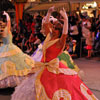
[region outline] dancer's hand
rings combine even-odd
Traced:
[[[7,19],[7,21],[10,20],[9,14],[5,11],[4,10],[3,15],[6,15]]]
[[[68,20],[68,17],[66,12],[64,8],[61,10],[60,9],[60,13],[64,19]]]
[[[68,17],[66,12],[64,8],[61,10],[60,11],[61,16],[65,19],[64,20],[63,30],[62,34],[68,34]]]
[[[48,9],[48,13],[51,13],[55,11],[55,7],[53,6]]]
[[[45,22],[48,23],[49,22],[49,18],[50,18],[52,12],[56,10],[54,8],[56,7],[53,6],[49,8],[47,13]]]
[[[7,15],[6,16],[9,14],[5,11],[4,10],[3,15]]]
[[[9,14],[5,11],[4,10],[3,15],[5,15],[7,20],[7,28],[8,26],[7,30],[8,28],[8,33],[11,34],[11,25],[10,18]]]

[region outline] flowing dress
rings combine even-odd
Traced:
[[[8,31],[7,26],[4,31],[6,35],[7,36],[2,38],[3,44],[4,45],[0,46],[0,88],[14,87],[20,83],[24,78],[25,80],[26,75],[28,74],[32,67],[34,67],[34,62],[31,58],[31,57],[23,53],[17,46],[12,43],[12,34],[8,33]]]
[[[32,59],[36,61],[41,61],[43,55],[42,48],[43,43],[40,43],[38,46],[38,47],[31,56]]]
[[[59,60],[66,66],[67,66],[73,70],[77,72],[78,72],[78,73],[80,77],[84,75],[83,73],[84,72],[80,70],[77,65],[76,65],[67,51],[65,51],[61,52],[58,56]],[[43,41],[38,47],[36,51],[31,55],[33,56],[31,56],[33,60],[37,61],[41,61],[43,53],[43,47],[42,49]],[[49,28],[52,27],[53,27],[51,23],[45,23],[42,28],[43,28],[44,31],[45,29],[45,33],[48,34],[49,32]],[[53,48],[53,50],[54,50],[54,49]]]
[[[65,65],[72,69],[73,70],[79,73],[80,75],[81,73],[80,74],[81,71],[77,65],[76,65],[68,52],[68,50],[67,52],[66,50],[62,52],[58,57],[61,62]],[[31,55],[31,58],[35,61],[41,61],[43,54],[42,46],[43,44],[42,42],[38,47],[36,51]]]
[[[35,62],[35,66],[30,73],[34,73],[35,71],[35,74],[32,74],[18,86],[17,87],[15,90],[15,91],[12,96],[11,100],[98,100],[88,88],[80,79],[77,74],[77,72],[71,69],[66,66],[61,62],[59,60],[57,57],[59,55],[60,55],[63,49],[63,47],[61,48],[57,47],[57,43],[59,40],[60,39],[52,40],[51,42],[50,38],[50,34],[49,33],[43,45],[43,56],[41,62]],[[65,39],[66,36],[63,35],[62,37],[64,37],[61,39]]]

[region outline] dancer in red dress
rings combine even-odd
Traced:
[[[59,30],[57,27],[61,24],[57,23],[54,25],[53,26],[49,24],[49,20],[48,20],[50,16],[52,11],[54,11],[54,7],[50,7],[52,8],[49,8],[46,18],[46,27],[49,27],[49,35],[47,32],[47,37],[44,42],[43,47],[43,56],[41,62],[37,62],[36,61],[35,66],[32,70],[31,73],[35,73],[36,74],[31,74],[28,79],[22,82],[16,89],[13,95],[12,96],[12,100],[98,100],[88,88],[85,84],[81,81],[76,72],[68,68],[68,67],[61,63],[57,57],[62,51],[65,45],[66,37],[67,39],[68,27],[68,18],[65,10],[64,9],[60,11],[60,13],[64,19],[64,22],[62,34],[60,38],[58,38],[59,36]]]

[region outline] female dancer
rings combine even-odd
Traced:
[[[58,57],[59,59],[62,63],[70,68],[75,71],[78,72],[79,76],[82,77],[84,75],[82,70],[79,69],[77,65],[76,65],[67,51],[66,50],[62,52]],[[36,61],[41,61],[43,53],[42,47],[43,43],[43,41],[38,47],[36,51],[31,55],[31,58]],[[47,25],[43,25],[46,23],[46,17],[44,17],[42,21],[42,27],[41,31],[45,36],[46,34],[45,32],[43,28],[44,27]],[[53,24],[60,21],[57,20],[57,19],[52,16],[50,16],[49,21],[50,22],[54,23]],[[48,28],[49,27],[46,27],[45,30],[48,30],[46,32],[49,33]],[[58,27],[60,30],[62,27],[61,25],[60,29],[59,26]],[[56,27],[57,29],[57,26]]]
[[[44,42],[43,47],[43,56],[41,62],[35,62],[35,66],[32,70],[31,73],[36,73],[31,75],[30,75],[28,79],[24,80],[16,89],[13,95],[11,100],[98,100],[92,93],[85,84],[81,81],[76,72],[70,69],[66,66],[61,63],[57,57],[62,51],[64,47],[68,31],[68,18],[64,9],[60,11],[60,13],[63,17],[64,18],[64,22],[62,34],[60,38],[58,38],[59,36],[59,29],[56,28],[57,25],[59,25],[59,23],[56,23],[56,24],[52,26],[52,25],[50,26],[48,19],[52,11],[54,11],[54,7],[51,7],[48,11],[46,21],[46,27],[49,27],[49,30],[50,32],[47,36]]]
[[[32,67],[34,66],[34,61],[31,59],[32,58],[22,52],[19,48],[12,43],[12,39],[11,28],[10,18],[8,14],[7,12],[6,14],[5,10],[2,16],[1,16],[0,21],[0,39],[2,40],[3,44],[4,45],[0,46],[0,88],[14,87],[20,83],[25,77],[29,72]],[[6,16],[6,19],[4,19],[8,21],[4,22],[2,19],[5,17],[1,17],[4,16]]]

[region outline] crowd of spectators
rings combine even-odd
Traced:
[[[22,20],[19,20],[19,22],[18,26],[15,24],[14,24],[12,29],[13,37],[13,43],[17,45],[18,47],[22,49],[22,51],[30,55],[33,53],[41,42],[44,41],[45,38],[40,31],[41,30],[42,16],[38,15],[40,14],[35,14],[38,16],[32,16],[28,14],[25,14]]]
[[[68,14],[69,18],[69,26],[68,37],[69,37],[66,42],[66,46],[65,49],[69,52],[72,57],[80,57],[80,49],[82,49],[88,58],[92,56],[93,52],[96,51],[100,50],[100,15],[98,15],[98,18],[92,17],[92,18],[88,16],[86,12],[81,14],[78,14],[74,12],[70,12],[72,13]],[[19,20],[19,24],[17,28],[17,26],[14,22],[14,24],[12,28],[13,38],[13,43],[15,44],[23,50],[23,52],[24,52],[30,55],[35,51],[40,43],[44,41],[45,37],[41,32],[41,26],[43,17],[41,16],[37,13],[36,12],[33,16],[29,14],[25,14],[22,16],[24,16],[22,20]],[[57,19],[61,21],[59,15],[60,14],[54,14],[53,16],[57,18]],[[85,42],[83,43],[81,43],[81,39],[84,38]],[[80,48],[81,47],[83,48]]]

